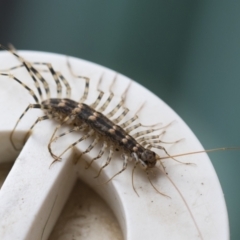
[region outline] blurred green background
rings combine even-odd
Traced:
[[[5,44],[11,42],[19,49],[37,50],[60,53],[74,56],[89,60],[113,69],[135,80],[156,94],[175,110],[191,128],[206,149],[224,146],[239,146],[240,92],[240,1],[215,1],[171,0],[146,1],[120,0],[104,1],[83,0],[73,1],[67,0],[51,1],[21,0],[23,1],[0,0],[0,43]],[[217,152],[210,155],[222,185],[229,213],[230,223],[231,239],[240,239],[239,219],[240,215],[240,193],[239,188],[240,152]]]

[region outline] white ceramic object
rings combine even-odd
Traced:
[[[47,239],[77,178],[81,178],[105,199],[116,215],[122,229],[124,238],[129,240],[138,239],[202,239],[229,239],[229,231],[227,211],[222,191],[218,179],[207,154],[199,154],[186,156],[178,159],[184,162],[191,162],[197,165],[183,165],[171,160],[165,160],[166,170],[184,197],[192,213],[192,217],[179,193],[169,180],[159,171],[154,171],[156,176],[153,181],[154,185],[162,192],[171,197],[171,199],[158,194],[149,183],[143,170],[139,169],[135,171],[135,187],[140,197],[133,191],[131,180],[132,163],[130,163],[126,171],[119,175],[107,184],[102,184],[122,168],[122,159],[116,154],[109,166],[105,168],[98,180],[94,179],[100,167],[106,159],[106,155],[88,170],[84,168],[85,164],[84,160],[90,161],[100,148],[93,151],[76,165],[73,165],[74,151],[68,151],[63,157],[62,161],[56,163],[49,167],[53,159],[48,152],[47,145],[53,131],[57,124],[47,119],[37,125],[20,153],[0,191],[0,239],[7,240]],[[137,83],[132,82],[125,105],[131,110],[129,116],[133,116],[142,103],[146,102],[143,109],[139,114],[140,122],[146,125],[150,125],[159,122],[166,124],[175,120],[174,124],[168,128],[162,140],[173,141],[184,137],[184,141],[169,146],[165,145],[171,155],[203,149],[200,143],[179,116],[162,101]],[[11,161],[17,154],[10,144],[9,135],[20,115],[30,103],[34,103],[33,99],[23,87],[8,77],[0,76],[0,157],[0,162]],[[77,74],[90,77],[90,95],[86,103],[91,103],[97,96],[97,84],[101,75],[104,74],[100,88],[107,92],[116,72],[103,67],[80,59],[70,58],[73,70]],[[20,51],[19,54],[31,62],[51,62],[55,68],[63,73],[69,81],[73,91],[72,98],[77,101],[81,97],[83,92],[84,82],[71,76],[66,66],[66,57],[56,54]],[[23,119],[17,129],[15,137],[17,142],[21,142],[24,134],[38,116],[42,115],[41,111],[33,109]],[[111,107],[118,103],[121,95],[131,80],[119,74],[113,89],[116,97]],[[18,65],[18,60],[8,52],[0,52],[0,69],[4,69]],[[54,151],[60,154],[66,147],[78,138],[78,134],[71,134],[53,144]],[[35,89],[33,82],[24,68],[10,72],[31,88]],[[56,97],[56,86],[50,75],[44,73],[50,84],[52,97]],[[79,145],[78,149],[84,150],[88,147],[89,141]],[[165,154],[161,151],[157,151],[161,156]],[[200,231],[202,236],[198,236]]]

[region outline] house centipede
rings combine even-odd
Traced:
[[[99,153],[90,163],[88,169],[94,161],[102,157],[108,146],[110,149],[106,163],[100,168],[97,178],[103,169],[110,163],[114,150],[120,150],[124,152],[123,156],[124,160],[123,168],[112,177],[109,181],[119,174],[123,172],[127,167],[128,158],[130,157],[134,159],[136,163],[134,169],[139,163],[146,171],[146,169],[155,167],[157,160],[161,158],[154,152],[149,149],[154,148],[158,148],[162,150],[169,156],[170,156],[164,147],[156,145],[156,143],[173,143],[171,142],[165,142],[158,139],[159,135],[149,136],[145,136],[160,129],[165,129],[168,125],[160,128],[150,129],[137,132],[132,135],[129,134],[144,124],[139,123],[129,126],[139,117],[136,115],[129,120],[119,124],[129,111],[129,109],[123,106],[128,88],[126,90],[117,106],[108,113],[106,115],[102,114],[110,103],[114,95],[112,91],[105,103],[96,111],[95,109],[103,96],[103,91],[100,92],[95,102],[89,106],[83,103],[87,98],[89,87],[89,78],[81,76],[76,77],[85,79],[86,83],[84,94],[78,103],[69,98],[71,94],[71,88],[67,81],[61,73],[55,71],[50,63],[42,63],[36,62],[32,64],[28,62],[21,57],[13,50],[1,46],[2,48],[11,52],[22,63],[19,66],[8,69],[8,71],[21,67],[25,67],[31,76],[40,97],[40,101],[34,91],[27,86],[21,81],[11,74],[5,73],[1,73],[2,76],[10,77],[21,85],[28,91],[35,101],[35,104],[30,104],[21,115],[17,121],[10,136],[13,147],[17,149],[13,141],[13,135],[16,128],[21,120],[30,109],[35,108],[40,108],[46,114],[38,118],[30,128],[24,139],[26,140],[32,129],[41,121],[49,119],[57,120],[60,124],[55,129],[48,146],[49,152],[56,162],[63,154],[80,142],[95,135],[95,139],[92,143],[81,155],[88,153],[98,142],[100,138],[104,138],[102,147]],[[67,148],[57,157],[51,150],[51,144],[58,138],[76,131],[89,131],[78,140],[72,144]],[[50,90],[47,82],[33,65],[46,65],[49,71],[52,75],[57,86],[57,98],[51,98]],[[63,124],[74,126],[70,130],[56,137],[54,136],[58,130]],[[61,99],[62,89],[59,78],[67,88],[67,98]],[[43,95],[38,80],[43,84],[47,99],[43,101]],[[122,106],[124,111],[117,117],[110,120]],[[113,144],[108,143],[113,142]],[[145,127],[154,127],[152,126]]]

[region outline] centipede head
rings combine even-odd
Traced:
[[[157,157],[156,153],[148,149],[145,149],[141,154],[141,160],[145,163],[147,168],[151,168],[155,167],[157,161]]]

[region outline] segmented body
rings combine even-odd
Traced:
[[[156,162],[155,153],[139,144],[137,140],[127,133],[124,129],[119,126],[115,124],[103,114],[93,109],[86,104],[82,103],[78,103],[70,99],[50,99],[42,102],[41,107],[49,117],[62,121],[69,117],[68,124],[81,127],[85,123],[90,130],[94,130],[97,135],[115,147],[115,150],[121,150],[130,157],[134,158],[136,162],[140,161],[140,162],[144,168],[151,168],[155,166]]]

